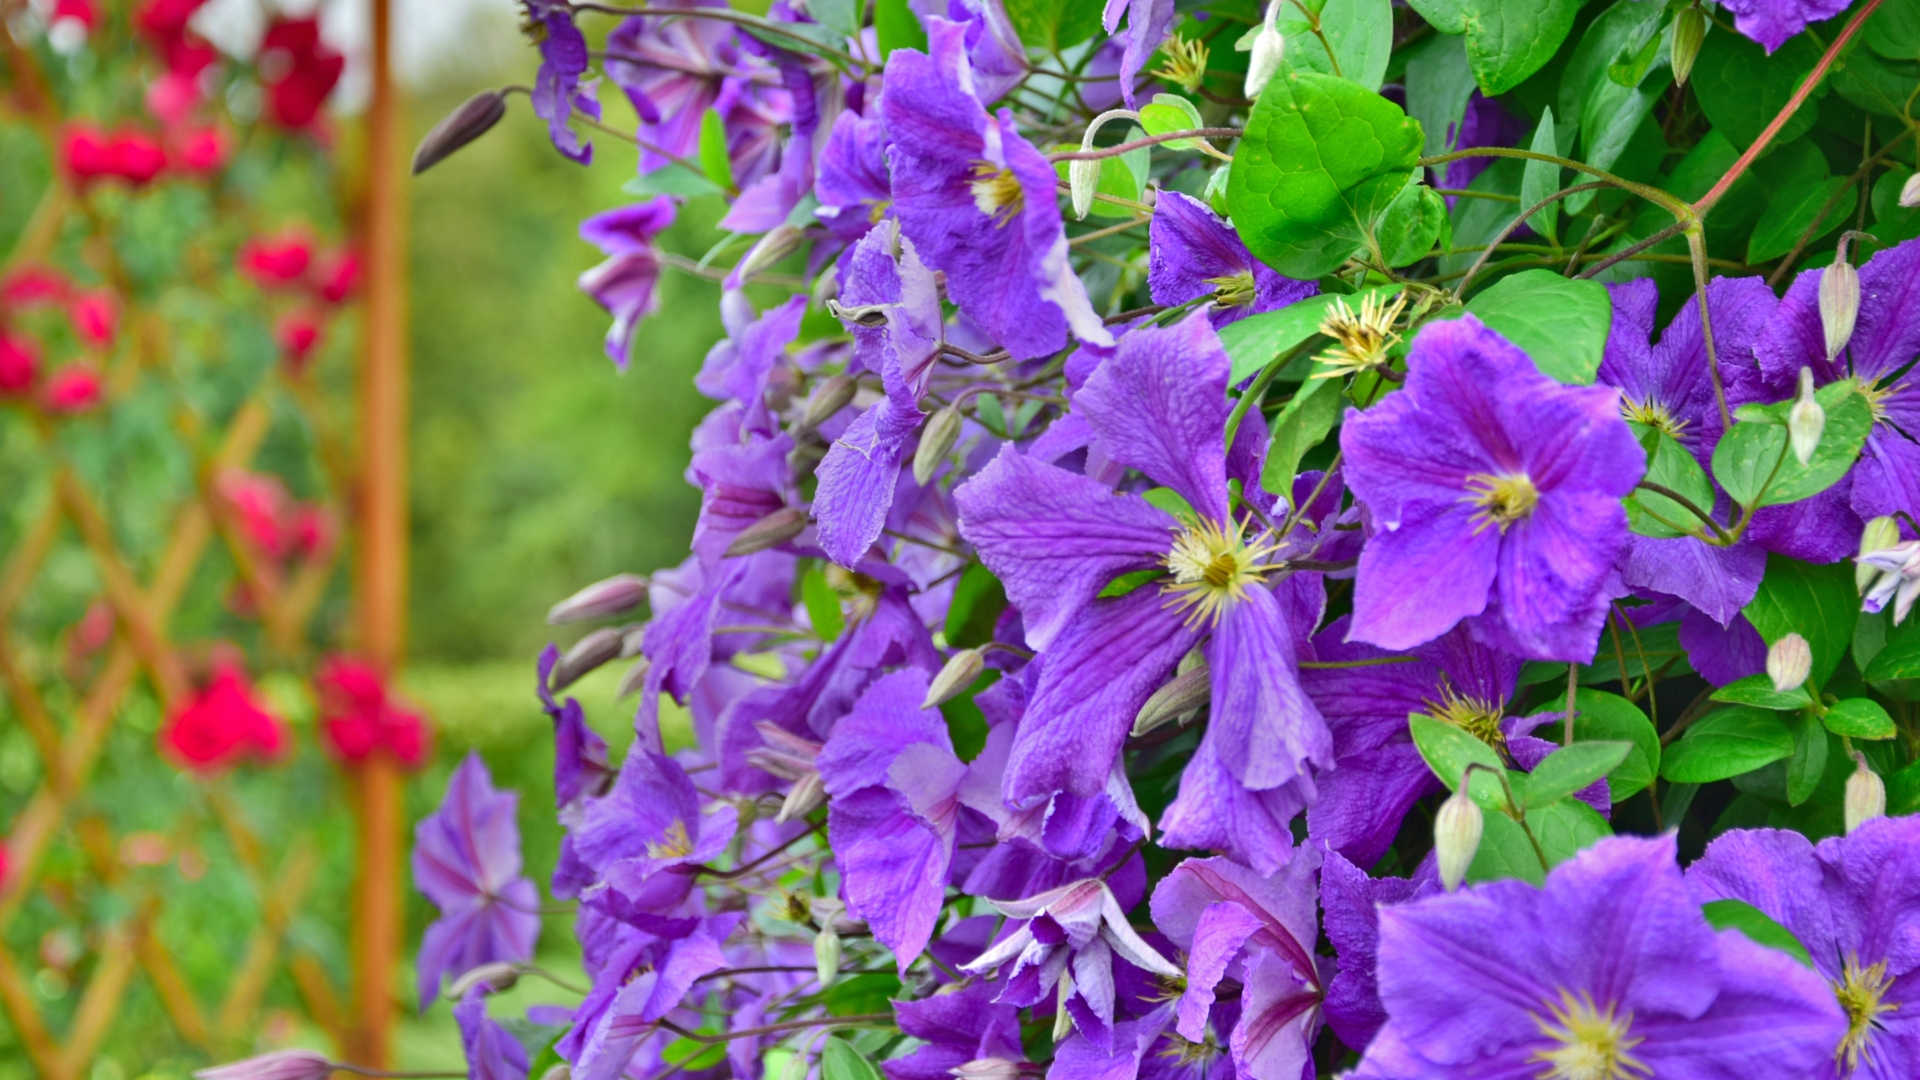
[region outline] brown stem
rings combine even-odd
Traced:
[[[1243,129],[1222,127],[1216,128],[1210,127],[1176,131],[1153,135],[1107,147],[1088,150],[1055,152],[1048,155],[1049,162],[1085,160],[1100,160],[1166,142],[1182,139],[1221,138],[1238,138],[1244,134]]]

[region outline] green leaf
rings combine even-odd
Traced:
[[[698,160],[708,179],[720,188],[732,189],[737,186],[728,149],[724,122],[716,109],[708,108],[702,117],[698,145]]]
[[[1443,34],[1465,34],[1469,63],[1482,92],[1491,97],[1510,91],[1551,60],[1572,28],[1581,0],[1409,0],[1411,7]]]
[[[1581,134],[1582,160],[1598,168],[1612,170],[1670,84],[1671,72],[1659,47],[1665,37],[1658,32],[1665,12],[1660,6],[1627,0],[1621,0],[1591,23],[1570,59],[1559,90],[1560,115],[1569,123],[1576,122]],[[1649,47],[1654,51],[1648,65],[1658,64],[1658,71],[1643,70],[1633,79],[1618,77],[1614,60],[1624,53],[1640,57]],[[1567,213],[1581,213],[1597,193],[1589,191],[1568,198]]]
[[[1801,501],[1823,492],[1844,477],[1858,458],[1873,423],[1871,407],[1853,380],[1842,380],[1817,389],[1814,397],[1826,415],[1821,441],[1806,466],[1790,451],[1786,419],[1793,402],[1742,406],[1736,413],[1737,422],[1716,448],[1712,460],[1714,476],[1732,499],[1744,506],[1772,506]]]
[[[1865,110],[1897,119],[1906,119],[1911,90],[1920,72],[1920,64],[1910,59],[1897,61],[1880,58],[1870,50],[1851,50],[1829,79],[1843,99]]]
[[[1816,566],[1770,553],[1763,579],[1754,597],[1743,610],[1743,614],[1770,646],[1792,631],[1807,639],[1812,653],[1811,680],[1816,687],[1823,686],[1838,667],[1850,646],[1858,603],[1850,562]]]
[[[1390,297],[1399,291],[1398,286],[1374,286],[1349,296],[1323,293],[1297,301],[1279,310],[1250,316],[1230,324],[1219,331],[1219,337],[1232,362],[1228,385],[1236,385],[1255,374],[1282,355],[1292,350],[1316,334],[1328,311],[1336,299],[1344,300],[1351,309],[1358,310],[1365,298],[1376,295]]]
[[[1408,54],[1405,78],[1409,113],[1422,127],[1424,135],[1423,154],[1436,155],[1455,148],[1449,141],[1450,133],[1455,141],[1468,101],[1476,88],[1462,37],[1437,34],[1414,46]]]
[[[991,641],[995,623],[1008,604],[1002,583],[983,564],[973,563],[964,570],[955,585],[944,629],[947,643],[956,648],[978,647]]]
[[[688,199],[722,194],[725,190],[702,173],[676,163],[668,163],[662,167],[629,180],[622,185],[622,192],[641,197],[668,195]]]
[[[1407,266],[1427,256],[1449,222],[1444,199],[1422,182],[1408,185],[1387,209],[1376,231],[1376,241],[1389,267]]]
[[[1707,117],[1735,146],[1745,151],[1788,102],[1806,73],[1818,62],[1822,50],[1803,35],[1792,37],[1769,57],[1762,46],[1737,33],[1715,30],[1707,34],[1688,82]],[[1817,102],[1827,89],[1822,84],[1778,132],[1772,144],[1780,147],[1804,135],[1813,125],[1818,112]]]
[[[1822,718],[1827,729],[1845,737],[1868,740],[1891,739],[1898,731],[1886,709],[1876,702],[1865,698],[1842,699],[1827,709]]]
[[[902,986],[901,980],[892,973],[882,971],[859,974],[840,980],[824,992],[822,999],[830,1015],[838,1016],[855,1015],[889,1011],[892,999],[900,993]]]
[[[1606,85],[1620,86],[1608,77],[1608,69],[1617,56],[1658,27],[1664,14],[1662,8],[1633,0],[1617,0],[1587,26],[1562,71],[1556,102],[1559,116],[1584,128],[1587,102]]]
[[[1170,94],[1155,94],[1150,104],[1140,107],[1140,125],[1148,135],[1159,135],[1175,131],[1196,129],[1206,126],[1196,106],[1186,98]],[[1170,150],[1191,150],[1199,144],[1196,139],[1176,139],[1158,145]]]
[[[864,0],[809,0],[806,10],[818,23],[832,30],[841,37],[858,37],[864,21]]]
[[[1023,43],[1031,47],[1048,52],[1067,49],[1086,40],[1099,31],[1102,6],[1100,0],[1006,0],[1005,9],[1009,20]]]
[[[1541,373],[1567,385],[1593,384],[1610,329],[1611,305],[1605,286],[1595,281],[1568,279],[1551,270],[1533,269],[1509,275],[1470,299],[1465,309],[1527,353]]]
[[[1261,479],[1262,486],[1268,491],[1283,497],[1292,506],[1292,484],[1300,462],[1306,453],[1325,439],[1341,414],[1342,402],[1336,380],[1311,378],[1302,383],[1292,399],[1275,418]]]
[[[1824,176],[1782,186],[1774,192],[1750,239],[1746,261],[1750,264],[1762,263],[1787,254],[1803,234],[1810,234],[1810,243],[1851,219],[1858,200],[1858,192],[1848,177]]]
[[[1803,686],[1784,693],[1774,689],[1771,678],[1764,674],[1757,674],[1736,681],[1718,689],[1711,696],[1711,700],[1733,704],[1747,705],[1774,710],[1799,710],[1811,704],[1811,696]]]
[[[1606,821],[1590,807],[1576,800],[1564,799],[1528,811],[1526,819],[1541,847],[1538,855],[1519,825],[1503,813],[1486,814],[1482,841],[1465,879],[1471,883],[1514,877],[1538,886],[1546,877],[1539,862],[1542,853],[1552,867],[1612,833]]]
[[[1920,619],[1910,617],[1908,621],[1888,634],[1882,646],[1865,667],[1864,676],[1869,682],[1884,682],[1907,679],[1920,679]],[[1883,614],[1877,617],[1883,620],[1887,617]]]
[[[1112,598],[1124,596],[1162,576],[1164,571],[1157,569],[1150,569],[1140,571],[1128,572],[1113,579],[1105,585],[1096,598]]]
[[[1521,209],[1533,206],[1560,190],[1561,167],[1548,162],[1529,160],[1524,163],[1520,194]],[[1536,128],[1529,150],[1546,155],[1558,156],[1553,109],[1548,106]],[[1528,218],[1528,224],[1556,245],[1560,205],[1556,201]]]
[[[1576,697],[1577,710],[1574,722],[1575,746],[1590,741],[1626,741],[1633,747],[1625,758],[1606,775],[1612,802],[1618,803],[1647,787],[1658,773],[1661,756],[1661,744],[1654,725],[1637,705],[1621,696],[1587,687],[1579,687]],[[1535,714],[1565,714],[1565,699],[1563,695],[1535,710]],[[1564,726],[1555,722],[1539,730],[1559,734]]]
[[[843,1039],[835,1037],[826,1040],[820,1062],[822,1080],[882,1080],[875,1066]]]
[[[1875,223],[1870,232],[1891,245],[1920,236],[1920,208],[1901,207],[1897,202],[1906,182],[1915,174],[1913,170],[1901,164],[1882,174],[1874,183],[1869,201]]]
[[[1457,726],[1420,714],[1409,716],[1409,728],[1417,748],[1432,771],[1451,790],[1457,790],[1462,776],[1470,766],[1477,765],[1485,767],[1474,773],[1468,794],[1485,809],[1500,810],[1507,805],[1500,779],[1507,771],[1498,754],[1487,744]]]
[[[1662,778],[1677,783],[1704,783],[1731,778],[1792,755],[1795,741],[1786,725],[1770,713],[1737,705],[1714,713],[1690,726],[1681,739],[1666,749],[1661,770]]]
[[[1828,740],[1826,729],[1811,715],[1804,713],[1794,716],[1788,723],[1794,742],[1794,751],[1785,763],[1787,801],[1790,806],[1799,806],[1812,796],[1826,770],[1828,755]]]
[[[802,601],[815,632],[825,641],[837,640],[844,627],[844,619],[839,598],[820,569],[816,568],[807,571],[802,578]]]
[[[1694,506],[1711,513],[1716,498],[1712,485],[1693,453],[1671,436],[1656,429],[1646,429],[1640,441],[1649,454],[1645,481],[1674,491],[1688,499]],[[1707,534],[1709,530],[1691,511],[1667,497],[1645,489],[1635,489],[1626,500],[1630,528],[1637,534],[1654,537]],[[1686,532],[1678,531],[1662,521],[1684,527]]]
[[[1794,957],[1801,964],[1811,970],[1813,964],[1806,948],[1789,930],[1752,905],[1731,898],[1706,902],[1701,909],[1710,925],[1717,930],[1735,929],[1757,944],[1784,952]]]
[[[874,0],[874,23],[879,50],[883,58],[897,48],[909,48],[924,51],[928,48],[928,41],[924,27],[906,0]]]
[[[1889,0],[1879,8],[1862,29],[1861,34],[1864,41],[1873,51],[1890,60],[1912,60],[1920,56],[1920,4],[1912,0]]]
[[[1299,279],[1317,278],[1335,269],[1363,244],[1367,230],[1414,178],[1423,138],[1420,127],[1389,100],[1350,81],[1310,72],[1288,71],[1268,84],[1256,103],[1237,152],[1228,185],[1228,203],[1236,229],[1254,255],[1282,274]]]
[[[1326,74],[1335,73],[1328,52],[1338,61],[1339,75],[1368,89],[1378,91],[1384,80],[1393,45],[1393,18],[1390,0],[1327,0],[1319,14],[1321,34],[1326,38],[1324,45],[1305,20],[1281,16],[1276,22],[1285,39],[1285,60],[1296,69]],[[1297,15],[1299,11],[1288,4],[1287,13]]]
[[[1193,521],[1198,516],[1189,501],[1178,492],[1168,487],[1156,487],[1142,492],[1142,498],[1151,505],[1171,515]]]
[[[1521,799],[1529,807],[1543,806],[1580,791],[1613,771],[1635,751],[1635,744],[1625,741],[1576,741],[1573,745],[1554,751],[1530,772]]]

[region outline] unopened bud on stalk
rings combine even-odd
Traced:
[[[619,629],[622,635],[622,644],[619,659],[630,659],[641,655],[644,645],[647,626],[630,624]]]
[[[740,533],[724,552],[724,556],[729,558],[750,555],[775,547],[799,535],[806,528],[807,520],[805,511],[789,507],[768,514]]]
[[[1704,14],[1695,6],[1688,6],[1677,15],[1674,24],[1671,53],[1671,66],[1675,85],[1684,85],[1699,54],[1708,28],[1708,22]]]
[[[553,670],[550,690],[557,693],[608,662],[619,657],[624,635],[618,629],[602,628],[587,635],[574,644],[560,659]]]
[[[1076,219],[1084,220],[1090,211],[1097,189],[1103,164],[1100,160],[1074,160],[1069,163],[1069,182],[1071,203]],[[1084,145],[1083,150],[1093,148]]]
[[[436,124],[419,143],[412,161],[411,172],[416,176],[487,132],[504,116],[506,109],[505,94],[498,90],[487,90],[475,95]]]
[[[823,780],[818,772],[810,770],[795,780],[776,816],[776,821],[782,823],[803,818],[826,802],[826,793]]]
[[[743,285],[775,266],[799,249],[804,241],[804,235],[800,229],[790,224],[783,223],[767,233],[754,245],[729,277],[729,286]]]
[[[1018,1063],[1002,1058],[984,1058],[969,1061],[951,1070],[952,1074],[960,1080],[1017,1080],[1020,1074],[1020,1069]]]
[[[551,624],[558,624],[615,617],[635,608],[647,599],[648,578],[635,574],[620,574],[586,587],[551,607],[546,620]]]
[[[957,407],[949,406],[933,414],[923,428],[913,462],[913,473],[916,483],[923,486],[927,484],[956,442],[962,428],[962,417]]]
[[[984,669],[984,659],[980,650],[971,648],[958,651],[948,659],[941,670],[932,681],[922,705],[923,709],[934,708],[962,694],[971,686]]]
[[[1897,520],[1891,516],[1879,516],[1867,522],[1861,538],[1858,554],[1863,557],[1896,546],[1901,539]],[[1879,568],[1869,563],[1856,563],[1856,591],[1864,594],[1882,572]]]
[[[1915,173],[1904,182],[1898,200],[1899,207],[1908,208],[1920,207],[1920,173]]]
[[[1778,640],[1769,648],[1766,661],[1766,671],[1776,692],[1788,693],[1804,685],[1810,674],[1812,659],[1809,642],[1797,632],[1790,632]]]
[[[1456,890],[1464,880],[1476,853],[1483,834],[1484,822],[1483,812],[1468,794],[1470,774],[1462,776],[1459,788],[1442,805],[1436,815],[1434,826],[1436,863],[1444,888],[1449,892]]]
[[[335,1065],[323,1055],[307,1050],[284,1050],[195,1071],[192,1075],[198,1080],[326,1080],[335,1070]]]
[[[838,974],[843,952],[841,939],[830,925],[820,930],[814,939],[813,946],[816,963],[816,974],[822,989],[831,985]]]
[[[805,407],[799,427],[803,431],[812,431],[852,402],[857,388],[857,381],[850,375],[842,373],[829,378],[818,386]]]
[[[1074,989],[1074,983],[1070,971],[1062,971],[1057,986],[1056,1014],[1054,1019],[1052,1036],[1056,1043],[1063,1039],[1072,1029],[1072,1020],[1067,1006]]]
[[[792,1052],[781,1074],[781,1080],[806,1080],[811,1070],[811,1062],[809,1056],[803,1048],[797,1047]]]
[[[1285,38],[1277,29],[1277,16],[1288,0],[1273,0],[1268,5],[1262,25],[1250,35],[1242,37],[1236,45],[1237,51],[1250,51],[1249,65],[1244,85],[1246,98],[1256,98],[1264,87],[1280,69],[1285,56]]]
[[[1788,416],[1788,430],[1792,452],[1801,465],[1807,465],[1818,448],[1824,430],[1825,418],[1824,411],[1815,398],[1812,370],[1808,367],[1802,367],[1799,382],[1799,395]]]
[[[1842,256],[1822,272],[1818,293],[1818,304],[1823,326],[1827,359],[1831,361],[1847,344],[1853,334],[1861,299],[1858,271]]]
[[[540,1080],[571,1080],[571,1069],[569,1064],[565,1062],[560,1062],[547,1069],[542,1075]]]
[[[468,991],[476,987],[483,987],[487,993],[500,993],[512,988],[518,982],[520,971],[517,965],[505,962],[493,962],[479,965],[468,970],[450,983],[445,994],[448,998],[455,1001],[464,999]]]
[[[1172,720],[1207,703],[1210,698],[1210,669],[1203,663],[1178,675],[1160,688],[1145,702],[1137,714],[1131,734],[1136,737],[1144,735]]]
[[[1852,755],[1857,768],[1846,783],[1843,804],[1845,831],[1850,834],[1866,821],[1885,816],[1886,804],[1885,786],[1880,777],[1870,769],[1863,754],[1855,750]]]
[[[625,698],[640,691],[644,685],[652,662],[644,656],[636,660],[621,677],[615,689],[616,700]]]

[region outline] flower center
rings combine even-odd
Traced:
[[[1471,493],[1464,498],[1482,508],[1473,518],[1476,534],[1493,524],[1503,532],[1514,522],[1529,517],[1539,500],[1539,492],[1527,475],[1522,473],[1510,475],[1475,474],[1468,477],[1466,483]]]
[[[1844,1063],[1849,1074],[1862,1062],[1871,1060],[1870,1038],[1879,1025],[1877,1018],[1898,1008],[1898,1003],[1883,1003],[1882,999],[1893,980],[1884,961],[1862,968],[1856,955],[1849,955],[1846,960],[1841,981],[1833,985],[1836,997],[1848,1019],[1848,1030],[1836,1052],[1836,1058]]]
[[[872,615],[877,608],[884,586],[877,580],[867,575],[829,564],[824,575],[831,590],[843,600],[843,607],[849,622],[860,622]]]
[[[1209,50],[1204,41],[1185,38],[1177,35],[1168,39],[1162,47],[1166,63],[1152,74],[1183,88],[1190,94],[1196,92],[1205,79]]]
[[[1508,755],[1506,737],[1500,725],[1503,714],[1501,706],[1460,694],[1443,682],[1440,700],[1425,702],[1429,715],[1469,733],[1491,747],[1505,759]]]
[[[1186,610],[1188,626],[1215,622],[1227,602],[1244,599],[1247,587],[1259,583],[1266,572],[1278,567],[1263,562],[1277,548],[1277,543],[1264,535],[1249,548],[1237,529],[1231,533],[1212,521],[1202,520],[1179,531],[1164,561],[1174,580],[1163,589],[1174,596],[1168,603]]]
[[[1318,332],[1335,340],[1335,346],[1320,356],[1319,360],[1335,369],[1318,377],[1336,377],[1384,366],[1387,362],[1387,352],[1401,337],[1392,327],[1406,307],[1408,295],[1403,292],[1395,297],[1390,304],[1377,294],[1364,297],[1357,313],[1342,299],[1335,299]]]
[[[1020,210],[1024,201],[1024,193],[1018,179],[1009,169],[984,161],[974,161],[971,166],[973,178],[969,186],[976,207],[995,222],[996,227],[1004,227]]]
[[[656,859],[679,859],[689,857],[693,851],[693,844],[687,827],[684,822],[677,819],[669,824],[660,840],[647,843],[646,848],[649,857]]]
[[[1249,305],[1255,300],[1256,288],[1251,270],[1234,275],[1206,279],[1207,284],[1214,286],[1214,300],[1222,307],[1233,307]]]
[[[1907,388],[1907,383],[1883,388],[1875,382],[1861,384],[1860,389],[1868,404],[1872,418],[1875,423],[1888,423],[1887,400]]]
[[[1624,418],[1662,432],[1677,439],[1689,425],[1688,421],[1675,419],[1664,404],[1652,399],[1639,403],[1623,398],[1621,410]]]
[[[1192,1042],[1169,1030],[1166,1034],[1167,1044],[1158,1054],[1182,1067],[1191,1067],[1212,1061],[1221,1055],[1223,1049],[1214,1040],[1210,1031],[1206,1038],[1197,1042]]]
[[[1531,1059],[1547,1064],[1547,1070],[1538,1074],[1539,1080],[1643,1080],[1651,1075],[1651,1069],[1629,1052],[1644,1039],[1628,1037],[1632,1014],[1615,1019],[1613,1005],[1601,1010],[1584,990],[1578,997],[1562,989],[1560,1005],[1546,1004],[1553,1022],[1534,1016],[1537,1026],[1556,1045],[1535,1052]]]

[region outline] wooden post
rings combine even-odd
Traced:
[[[359,388],[360,469],[358,558],[355,581],[360,651],[396,678],[404,659],[407,595],[407,417],[405,198],[401,168],[401,118],[392,75],[391,0],[372,0],[372,97],[367,117],[367,196],[364,239],[367,268],[366,336]],[[357,771],[359,871],[354,909],[353,1010],[347,1054],[353,1062],[378,1069],[389,1064],[390,1031],[395,1009],[394,981],[403,938],[404,793],[399,765],[385,754],[374,754]]]

